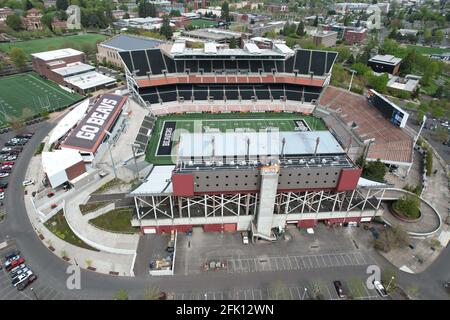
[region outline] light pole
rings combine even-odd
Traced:
[[[305,286],[303,295],[302,298],[303,301],[305,298],[305,296],[307,292],[307,288]]]
[[[395,277],[393,276],[392,276],[386,289],[386,291],[389,291],[389,288],[391,284]]]
[[[207,300],[207,293],[204,294],[205,300]]]
[[[136,157],[135,147],[139,147],[139,145],[137,144],[131,144],[133,155],[134,162],[135,166],[136,174],[136,178],[139,179],[139,172],[137,164]]]
[[[352,73],[351,80],[349,86],[348,91],[351,91],[352,84],[354,75],[356,72],[355,70],[350,69],[350,70]]]
[[[111,161],[112,162],[112,166],[115,178],[117,178],[117,175],[114,161],[111,150],[111,142],[110,140],[112,136],[112,134],[106,130],[103,131],[108,135],[108,142],[107,140],[108,148],[109,152]]]
[[[34,288],[31,287],[30,289],[34,295],[37,301],[38,299],[39,301],[39,299],[35,291],[34,292]]]

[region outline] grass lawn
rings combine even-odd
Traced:
[[[17,118],[22,118],[24,109],[28,109],[32,113],[25,116],[37,115],[46,110],[50,112],[64,108],[82,99],[81,95],[74,93],[70,93],[62,89],[55,83],[42,78],[34,72],[29,72],[10,76],[0,77],[0,126],[7,124],[7,118],[13,116]]]
[[[91,44],[95,44],[96,42],[105,40],[107,38],[105,35],[97,34],[84,34],[80,35],[74,35],[62,37],[54,37],[42,39],[29,40],[20,42],[17,42],[12,44],[8,43],[0,44],[0,51],[7,53],[14,47],[17,47],[23,49],[25,53],[29,56],[34,53],[51,50],[60,49],[63,45],[66,46],[72,47],[75,49],[79,49],[86,43]]]
[[[109,204],[111,202],[102,201],[104,202],[97,202],[93,203],[81,204],[79,206],[81,213],[84,215],[91,212],[95,211]]]
[[[360,279],[354,278],[356,279],[351,279],[346,283],[348,290],[348,296],[353,299],[357,299],[363,297],[367,297],[368,293],[365,287],[364,281]]]
[[[122,184],[125,184],[125,182],[117,178],[115,178],[107,182],[94,191],[93,194],[101,193],[111,189]]]
[[[89,220],[90,223],[99,228],[109,231],[123,233],[136,233],[139,229],[131,226],[131,221],[133,212],[133,208],[121,208],[119,209],[112,210],[96,218]]]
[[[196,20],[192,20],[191,25],[192,25],[197,28],[204,28],[213,27],[217,25],[217,22],[209,20],[203,19],[194,19]]]
[[[158,117],[151,137],[147,148],[146,157],[146,161],[155,164],[171,164],[172,160],[171,156],[156,155],[160,139],[162,129],[165,121],[176,121],[176,130],[183,129],[190,132],[194,132],[194,127],[202,129],[206,127],[217,128],[222,132],[229,130],[233,130],[236,128],[249,128],[258,131],[268,126],[279,128],[280,131],[293,131],[295,127],[294,120],[304,119],[312,130],[326,130],[326,126],[322,120],[313,116],[307,116],[294,113],[273,113],[231,113],[211,114],[201,113],[164,116]]]
[[[441,53],[450,52],[450,49],[444,49],[436,47],[432,47],[413,45],[407,45],[408,50],[410,48],[415,49],[418,53],[425,54],[435,54],[435,53],[439,54]]]
[[[73,245],[83,248],[95,251],[99,251],[98,250],[90,246],[77,237],[70,228],[63,214],[63,210],[60,210],[59,212],[46,222],[45,223],[45,227],[53,233],[58,237],[63,240]]]

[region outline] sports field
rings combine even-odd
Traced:
[[[252,131],[259,131],[269,127],[276,128],[280,131],[293,131],[296,126],[296,121],[303,120],[311,130],[327,130],[324,122],[319,118],[292,113],[238,113],[216,114],[190,114],[163,116],[157,118],[147,149],[146,156],[146,161],[155,164],[168,164],[172,163],[171,156],[161,154],[161,145],[163,130],[170,126],[176,130],[184,130],[188,132],[204,132],[210,129],[219,129],[221,132],[250,129]],[[170,150],[173,146],[172,144],[169,148],[165,148],[165,154],[170,154]]]
[[[83,98],[82,96],[74,93],[70,93],[62,89],[54,83],[42,78],[34,72],[12,75],[13,76],[0,77],[0,126],[4,126],[7,122],[9,117],[21,118],[39,114],[45,110],[54,111],[66,107]],[[25,109],[29,109],[30,112],[24,112]]]
[[[59,49],[64,46],[65,47],[69,47],[80,50],[84,44],[91,44],[95,45],[97,41],[102,41],[106,39],[106,35],[96,34],[84,34],[80,35],[76,35],[61,37],[54,37],[42,39],[30,40],[20,42],[12,43],[6,43],[0,44],[0,51],[7,53],[14,47],[17,47],[23,49],[25,53],[29,56],[34,53],[51,50]]]
[[[196,19],[191,21],[191,25],[192,25],[197,28],[204,28],[213,27],[217,25],[217,22],[211,20],[201,19]]]

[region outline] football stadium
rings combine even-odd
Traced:
[[[375,143],[367,145],[367,140],[374,141],[373,133],[368,130],[356,131],[355,122],[365,119],[357,119],[351,124],[345,122],[342,106],[337,105],[333,99],[339,99],[344,105],[347,98],[351,104],[355,99],[354,94],[329,87],[332,67],[337,56],[337,52],[300,49],[292,50],[282,43],[275,42],[272,49],[261,49],[251,42],[245,42],[242,49],[219,49],[209,42],[201,49],[189,49],[182,40],[153,49],[120,52],[131,97],[148,111],[142,122],[135,141],[151,168],[144,181],[126,196],[134,198],[135,214],[131,224],[146,233],[160,233],[172,230],[187,231],[198,225],[205,231],[227,231],[250,230],[254,239],[274,240],[273,230],[291,223],[306,229],[321,222],[331,225],[338,223],[370,221],[383,213],[381,203],[383,189],[360,177],[362,170],[354,162],[361,155],[374,156],[379,146]],[[372,125],[398,133],[397,137],[405,139],[405,149],[401,156],[406,165],[410,165],[412,146],[399,127],[405,123],[391,105],[383,106],[372,97],[359,96],[362,107],[375,114]],[[389,119],[391,109],[397,113]],[[392,146],[385,151],[393,154]]]

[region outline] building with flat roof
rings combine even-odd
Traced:
[[[368,64],[373,70],[373,71],[381,73],[386,72],[395,75],[399,73],[400,64],[402,60],[403,59],[390,55],[377,55],[369,59]]]
[[[109,93],[107,93],[100,96],[90,104],[89,109],[81,120],[78,118],[78,124],[69,132],[64,134],[61,141],[58,144],[62,150],[75,150],[80,153],[85,162],[92,162],[101,144],[106,141],[109,137],[106,132],[111,132],[113,129],[121,113],[127,98]]]
[[[334,31],[328,31],[324,30],[326,31],[318,31],[312,35],[314,45],[317,46],[330,47],[336,45],[337,37],[338,33]]]
[[[367,33],[367,29],[365,28],[358,28],[356,29],[349,29],[345,30],[344,35],[344,40],[346,44],[350,45],[357,44],[361,44],[365,41]]]
[[[270,32],[273,31],[278,32],[283,29],[283,28],[286,23],[286,21],[269,21],[271,22],[263,23],[256,23],[252,25],[250,25],[248,29],[249,33],[253,36],[257,36],[262,37],[266,32]]]
[[[46,179],[52,188],[56,188],[77,178],[86,172],[86,167],[82,157],[77,151],[65,149],[67,150],[56,150],[49,152],[42,152],[42,164]]]
[[[118,67],[122,67],[122,62],[118,54],[119,51],[150,49],[158,46],[163,43],[163,41],[156,39],[132,35],[123,34],[119,34],[103,42],[97,44],[97,61],[104,62],[108,62]]]
[[[236,40],[236,46],[240,47],[242,43],[242,33],[232,31],[228,30],[211,28],[207,28],[205,29],[200,29],[189,31],[182,31],[181,35],[190,39],[200,40],[200,42],[207,42],[212,41],[221,44],[229,44],[233,38]]]
[[[391,76],[387,84],[388,89],[403,91],[410,93],[412,93],[416,91],[419,87],[419,82],[421,78],[420,76],[408,75],[407,75],[403,78],[396,76]]]
[[[95,71],[95,67],[89,65],[85,63],[86,58],[83,52],[69,48],[56,50],[32,54],[32,58],[33,70],[42,76],[70,89],[76,92],[83,94],[97,90],[106,87],[114,86],[116,82],[114,78],[106,76]]]

